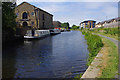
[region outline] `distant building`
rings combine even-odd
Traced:
[[[118,27],[118,22],[120,21],[120,17],[116,18],[115,18],[108,20],[100,22],[99,21],[96,25],[96,28],[103,27]]]
[[[86,20],[88,21],[84,21],[80,23],[80,29],[83,28],[95,28],[95,25],[96,21],[90,20]]]
[[[61,26],[61,22],[57,21],[53,21],[53,27],[56,28],[60,28]]]
[[[30,4],[26,2],[24,2],[22,3],[15,8],[15,12],[17,17],[16,20],[17,26],[23,28],[27,28],[42,29],[48,29],[53,28],[53,15],[41,9]]]

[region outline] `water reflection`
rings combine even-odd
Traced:
[[[13,48],[13,53],[14,51],[16,52],[14,60],[15,63],[14,63],[16,70],[14,77],[15,78],[70,78],[75,76],[76,75],[85,71],[87,67],[86,65],[88,56],[88,52],[89,53],[87,49],[86,41],[81,33],[82,32],[76,31],[73,31],[69,32],[64,32],[60,34],[53,36],[48,36],[45,38],[44,38],[37,40],[24,40],[24,42],[21,42],[23,43],[16,46],[18,47]]]
[[[19,44],[19,42],[14,44],[14,42],[10,42],[12,43],[7,43],[2,45],[2,79],[11,78],[13,78],[16,72],[17,68],[15,67],[16,61],[16,53],[17,55],[16,49],[18,46],[17,45],[23,44],[20,42]]]
[[[20,52],[17,53],[17,59],[16,64],[17,62],[16,67],[18,68],[17,72],[15,76],[16,79],[18,77],[23,78],[29,78],[29,77],[33,78],[37,78],[39,76],[37,75],[42,75],[44,71],[45,72],[49,70],[46,69],[49,69],[49,62],[48,57],[49,59],[52,52],[52,37],[50,36],[39,40],[35,40],[29,41],[28,40],[24,41],[24,46],[21,47],[23,48],[19,48],[16,50]],[[50,73],[51,75],[51,72]]]

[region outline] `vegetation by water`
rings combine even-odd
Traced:
[[[72,25],[72,29],[75,30],[79,29],[80,26]]]
[[[76,75],[73,80],[80,80],[81,76],[82,78],[83,73],[79,73],[81,74]]]
[[[117,70],[118,72],[118,49],[116,45],[111,41],[105,38],[103,38],[103,41],[105,45],[109,48],[108,51],[108,55],[104,57],[108,58],[105,60],[107,60],[105,65],[107,65],[105,67],[101,69],[101,74],[99,78],[114,78],[116,74],[117,76],[118,74]],[[104,59],[103,58],[103,60],[104,60]]]
[[[15,20],[16,16],[14,12],[15,6],[17,4],[15,4],[11,2],[2,2],[2,33],[3,37],[2,35],[3,39],[2,37],[3,41],[4,41],[12,39],[14,37],[16,26],[16,21]]]
[[[106,28],[100,27],[102,28],[93,29],[89,31],[93,32],[98,33],[106,36],[109,37],[113,38],[117,40],[120,40],[119,36],[118,38],[119,30],[118,28]]]
[[[69,23],[67,22],[65,22],[61,24],[62,29],[63,28],[70,29]]]
[[[84,30],[82,30],[82,34],[85,35],[85,39],[87,40],[88,48],[90,53],[89,53],[88,66],[89,66],[98,53],[102,47],[103,45],[102,41],[100,36],[96,35],[94,35],[88,31]]]
[[[89,55],[88,64],[89,66],[90,64],[96,56],[97,54],[100,50],[103,45],[103,42],[108,48],[108,54],[104,59],[103,57],[103,61],[107,62],[106,63],[105,66],[100,67],[101,71],[101,73],[98,78],[114,78],[117,74],[118,76],[118,71],[117,73],[118,69],[118,47],[111,41],[105,38],[100,37],[96,35],[93,35],[90,30],[86,30],[88,29],[84,30],[80,30],[82,31],[82,34],[84,34],[86,39],[87,39],[88,48],[90,53]],[[117,28],[108,28],[100,29],[101,28],[92,30],[92,32],[96,32],[101,30],[105,30],[100,33],[102,33],[108,35],[112,35],[114,36],[119,34],[117,33],[119,33]],[[106,58],[108,59],[105,59]]]

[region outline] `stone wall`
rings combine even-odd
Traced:
[[[58,21],[53,21],[53,27],[57,27],[57,28],[61,27],[61,23]]]
[[[19,5],[15,8],[15,12],[17,16],[16,21],[19,27],[23,27],[23,22],[27,22],[28,26],[31,26],[32,28],[41,29],[46,29],[53,28],[53,22],[52,24],[53,20],[53,15],[49,14],[49,13],[34,6],[26,2],[23,2],[23,3]],[[29,18],[25,19],[22,19],[22,16],[24,12],[26,12],[28,16],[27,17]],[[44,14],[44,18],[43,20],[43,16]]]
[[[17,18],[16,19],[16,23],[17,21],[19,25],[20,23],[20,27],[21,25],[22,27],[24,20],[22,22],[22,16],[25,11],[28,15],[28,20],[26,21],[28,24],[28,26],[36,27],[36,21],[34,9],[35,8],[27,4],[22,3],[24,4],[18,6],[18,7],[15,8],[15,13],[18,14]],[[32,11],[34,14],[34,15],[31,15]],[[34,22],[34,25],[32,25],[32,22]]]

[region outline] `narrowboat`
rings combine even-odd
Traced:
[[[43,37],[47,35],[50,35],[50,31],[48,30],[27,30],[27,32],[24,37],[26,39],[32,39],[39,38]]]
[[[61,32],[61,30],[57,29],[50,29],[50,34],[60,34]]]

